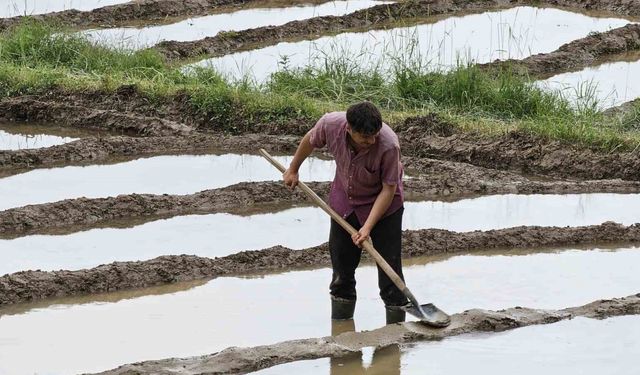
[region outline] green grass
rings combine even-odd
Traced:
[[[360,66],[357,59],[346,56],[337,57],[325,56],[323,65],[294,70],[284,69],[276,73],[264,84],[256,84],[247,78],[233,83],[209,69],[195,68],[188,73],[167,63],[154,50],[132,51],[109,49],[95,45],[81,36],[58,28],[28,21],[0,34],[0,97],[37,93],[56,88],[77,92],[98,90],[113,91],[124,85],[133,85],[151,100],[166,103],[179,94],[187,94],[194,115],[205,119],[212,128],[235,132],[260,131],[259,125],[304,122],[311,124],[327,110],[343,110],[351,103],[365,99],[371,100],[381,108],[388,122],[399,124],[405,117],[435,112],[465,129],[490,134],[499,134],[509,130],[519,129],[554,139],[606,150],[634,149],[640,141],[637,123],[632,117],[614,121],[596,111],[597,103],[586,101],[575,109],[560,94],[543,91],[521,74],[513,73],[507,69],[489,74],[473,66],[462,65],[449,72],[434,72],[419,62],[404,58],[396,60],[391,70],[383,71],[379,65]]]

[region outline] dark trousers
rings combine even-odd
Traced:
[[[333,275],[330,287],[331,296],[352,300],[356,300],[356,288],[355,271],[361,259],[362,250],[355,245],[350,235],[332,219],[329,240],[329,246],[333,270]],[[375,248],[403,280],[401,261],[402,214],[405,209],[401,208],[392,214],[380,220],[373,229],[370,234]],[[378,283],[381,297],[387,307],[407,304],[407,299],[378,266]],[[361,226],[354,212],[353,213],[346,219],[353,227],[359,230]]]

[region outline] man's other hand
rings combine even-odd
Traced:
[[[287,186],[290,190],[294,191],[292,190],[298,185],[299,179],[299,172],[295,171],[290,168],[288,168],[283,174],[283,178],[285,186]]]

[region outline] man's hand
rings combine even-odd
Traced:
[[[284,183],[289,189],[293,191],[293,190],[297,185],[299,181],[299,175],[297,170],[293,170],[290,166],[284,173],[283,176]]]
[[[365,225],[356,233],[352,235],[352,239],[355,245],[356,245],[361,248],[364,241],[368,241],[369,239],[370,234],[371,230],[368,226]]]

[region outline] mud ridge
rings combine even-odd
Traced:
[[[411,126],[402,128],[398,133],[404,154],[416,157],[433,158],[462,162],[493,169],[511,170],[530,175],[536,174],[561,178],[575,178],[595,180],[606,179],[620,179],[636,181],[640,180],[640,155],[636,152],[623,152],[605,153],[577,147],[557,141],[548,140],[522,131],[511,131],[502,136],[494,137],[475,133],[459,132],[450,136],[440,136],[433,133],[434,122],[443,121],[434,115],[410,119]]]
[[[161,21],[166,18],[171,17],[204,15],[213,11],[220,7],[242,5],[258,1],[252,0],[137,0],[131,2],[107,6],[88,11],[80,11],[74,9],[26,17],[20,16],[0,19],[0,31],[22,23],[25,18],[62,25],[69,27],[105,26],[115,26],[127,22],[143,20],[156,21]]]
[[[534,55],[520,60],[498,60],[491,63],[478,65],[483,69],[491,71],[497,69],[513,69],[517,72],[524,73],[537,78],[545,78],[563,72],[580,70],[595,63],[606,56],[640,49],[640,24],[628,24],[628,25],[605,32],[591,34],[584,38],[578,39],[564,45],[555,51],[548,53]]]
[[[279,182],[257,182],[255,183],[241,183],[218,189],[207,190],[188,195],[169,195],[135,194],[104,198],[79,198],[28,206],[0,211],[0,236],[7,238],[53,229],[97,226],[103,223],[120,219],[145,218],[152,220],[158,217],[168,218],[172,216],[192,214],[233,213],[239,214],[247,211],[248,206],[255,210],[261,205],[270,206],[304,202],[304,195],[298,191],[292,193]],[[309,183],[318,193],[325,195],[329,189],[329,182],[325,183]]]
[[[133,219],[140,224],[149,221],[181,215],[208,214],[224,212],[240,214],[251,208],[254,212],[261,207],[290,206],[309,203],[299,191],[292,195],[280,182],[256,182],[238,184],[223,188],[207,190],[187,195],[171,195],[133,194],[114,197],[90,199],[86,198],[70,199],[57,202],[32,205],[0,211],[0,237],[11,238],[37,233],[68,233],[99,226],[117,226],[119,221],[129,222]],[[404,182],[407,201],[451,199],[492,194],[557,194],[580,193],[640,193],[640,182],[613,180],[583,181],[533,181],[512,173],[481,168],[467,164],[427,159],[404,158],[405,165],[421,175]],[[322,196],[328,194],[329,182],[314,182],[309,185]]]
[[[208,374],[227,374],[246,373],[289,362],[327,357],[339,357],[358,352],[366,347],[384,347],[389,345],[422,341],[433,341],[464,334],[482,332],[500,332],[532,325],[550,324],[577,317],[604,319],[611,317],[640,314],[640,294],[619,298],[599,300],[582,306],[565,308],[560,310],[544,310],[521,307],[516,307],[497,311],[474,309],[453,315],[451,325],[443,329],[435,329],[413,322],[391,325],[370,331],[344,333],[337,336],[286,341],[270,345],[244,348],[232,347],[215,354],[186,358],[175,358],[143,362],[125,365],[113,370],[99,373],[105,375],[143,374],[176,374],[185,375]]]
[[[330,264],[327,244],[303,250],[293,250],[278,246],[268,249],[242,252],[214,259],[189,255],[176,255],[162,256],[148,261],[116,262],[85,270],[73,271],[24,271],[0,277],[0,306],[58,297],[74,296],[146,287],[178,282],[245,274],[260,271],[286,270],[326,266]],[[519,227],[499,230],[466,232],[461,233],[434,229],[403,232],[403,257],[407,257],[462,252],[480,252],[484,250],[556,247],[613,243],[638,243],[640,239],[640,224],[628,226],[609,222],[599,225],[572,228],[568,227]]]
[[[151,117],[121,112],[114,110],[105,110],[71,104],[63,102],[42,101],[33,97],[23,96],[0,101],[0,120],[9,121],[22,121],[52,123],[64,126],[83,128],[91,128],[126,134],[133,134],[147,136],[185,135],[191,133],[194,129],[181,123],[156,117]]]
[[[30,169],[61,166],[103,163],[108,163],[115,160],[132,159],[148,156],[213,152],[219,152],[256,153],[256,144],[260,144],[274,152],[287,152],[292,153],[296,146],[297,137],[285,136],[278,137],[260,134],[248,134],[240,137],[231,136],[194,133],[186,136],[167,136],[141,137],[116,136],[83,138],[75,141],[60,145],[37,149],[9,150],[0,150],[0,176],[5,177],[9,175],[25,172]]]
[[[403,19],[447,14],[461,11],[486,10],[509,2],[505,0],[471,0],[427,0],[425,1],[409,1],[379,5],[342,16],[324,16],[298,21],[293,21],[280,26],[268,26],[220,34],[195,41],[182,42],[172,41],[163,41],[153,47],[170,60],[179,59],[188,59],[205,56],[216,57],[246,49],[269,46],[288,39],[305,37],[314,39],[318,38],[323,34],[343,32],[363,28],[370,28],[383,25],[388,22]]]

